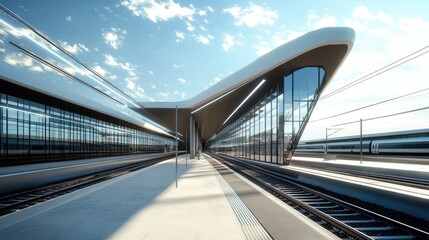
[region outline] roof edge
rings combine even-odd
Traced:
[[[353,45],[355,38],[355,32],[352,28],[344,27],[327,27],[310,32],[303,35],[276,48],[264,55],[258,58],[246,66],[226,77],[214,85],[191,98],[183,101],[169,102],[140,102],[146,108],[173,108],[177,107],[180,108],[195,109],[205,104],[230,91],[257,79],[258,77],[282,64],[291,60],[300,55],[312,50],[323,46],[336,45],[348,45],[347,56]]]

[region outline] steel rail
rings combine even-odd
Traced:
[[[286,199],[296,205],[352,237],[359,239],[412,239],[416,238],[425,239],[429,239],[429,233],[371,211],[320,192],[285,178],[282,174],[258,167],[248,163],[244,163],[235,159],[224,156],[223,157],[211,155],[213,157],[220,160],[223,164],[238,172],[247,178],[280,197]],[[278,188],[236,167],[237,165],[269,178],[294,186],[298,190],[289,190],[291,193]],[[340,217],[347,215],[354,215],[350,212],[356,212],[355,216],[361,215],[367,217],[369,220],[360,220],[362,222],[372,222],[376,225],[384,225],[386,226],[352,227],[353,223],[358,223],[359,220],[348,220],[342,221],[335,218],[335,216]],[[390,236],[386,235],[382,237],[376,235],[375,231],[380,231],[377,233],[388,232],[397,232],[397,234]],[[329,215],[321,210],[332,208],[336,208],[338,213]],[[312,195],[305,196],[301,193],[297,193],[302,191]],[[331,202],[334,207],[330,207],[327,201]],[[301,197],[295,197],[291,195],[301,195]],[[349,212],[346,214],[341,214],[341,212]],[[316,207],[310,205],[320,205]],[[337,210],[343,208],[344,210]]]

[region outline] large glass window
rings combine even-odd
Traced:
[[[313,109],[320,85],[322,82],[324,75],[324,70],[319,67],[307,67],[295,71],[284,78],[284,119],[285,117],[284,126],[284,140],[286,155],[285,157],[290,158],[302,133],[305,124],[308,120],[309,112]]]
[[[175,143],[172,139],[145,132],[141,128],[119,120],[55,99],[50,99],[46,96],[38,98],[47,103],[35,102],[11,95],[10,93],[0,92],[0,166],[40,162],[88,158],[113,155],[122,155],[155,152],[171,151]],[[12,88],[0,87],[0,91],[5,91]],[[48,105],[52,102],[61,107]],[[26,93],[25,97],[32,97],[31,94]],[[153,140],[151,144],[147,139]]]
[[[289,158],[303,131],[309,115],[314,107],[325,73],[323,69],[319,67],[304,67],[284,76],[283,80],[276,86],[270,90],[245,114],[225,128],[211,141],[207,143],[207,147],[215,151],[233,155],[233,150],[235,146],[238,150],[236,156],[263,161],[283,164],[285,159]],[[230,138],[228,148],[225,142],[225,137]]]

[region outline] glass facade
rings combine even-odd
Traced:
[[[171,151],[173,150],[174,140],[145,131],[139,127],[118,119],[57,99],[4,82],[0,81],[0,166],[34,163],[39,162],[81,159],[97,157]]]
[[[295,150],[310,115],[316,103],[324,78],[325,72],[323,68],[319,67],[307,67],[296,70],[285,76],[283,80],[278,81],[278,85],[271,89],[254,105],[247,112],[216,135],[217,136],[207,143],[206,148],[217,153],[221,153],[236,157],[280,164],[288,164]]]

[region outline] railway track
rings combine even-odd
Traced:
[[[13,193],[0,197],[0,216],[6,215],[51,199],[101,182],[135,171],[142,169],[172,157],[170,156],[163,156],[163,157],[152,159],[118,168],[93,174],[62,182],[34,189]]]
[[[341,238],[346,239],[429,239],[429,233],[423,231],[390,218],[384,216],[312,189],[295,182],[286,179],[279,174],[274,172],[229,158],[210,155],[214,158],[218,159],[221,163],[234,170],[271,193],[332,232]]]
[[[338,173],[344,175],[352,176],[365,177],[366,179],[370,179],[375,180],[391,183],[404,186],[419,188],[424,189],[429,189],[429,180],[425,179],[414,178],[408,177],[398,176],[394,176],[386,174],[380,174],[368,172],[353,170],[341,168],[329,167],[324,167],[323,170],[324,171],[332,173]],[[317,170],[321,169],[311,166],[306,166],[304,167]]]

